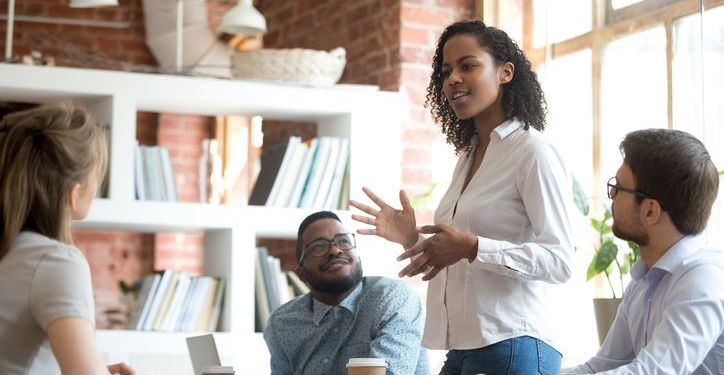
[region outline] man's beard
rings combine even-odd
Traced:
[[[341,277],[334,280],[325,281],[318,278],[310,273],[307,273],[307,281],[309,284],[311,289],[320,292],[331,294],[340,294],[348,291],[355,287],[362,279],[363,272],[361,264],[358,259],[351,275]]]
[[[649,243],[649,235],[643,230],[643,226],[641,223],[640,218],[637,217],[636,220],[638,223],[637,232],[629,232],[625,231],[616,225],[615,219],[612,226],[612,231],[615,236],[623,240],[628,241],[635,243],[640,246],[647,246]]]

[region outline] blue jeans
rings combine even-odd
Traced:
[[[439,375],[470,375],[482,373],[488,375],[556,375],[560,370],[562,355],[553,348],[541,340],[528,336],[523,336],[502,341],[482,348],[466,350],[450,350],[447,354],[445,362]]]

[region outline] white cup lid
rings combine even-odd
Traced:
[[[347,367],[383,367],[387,368],[388,365],[384,359],[380,358],[350,358],[346,366]]]

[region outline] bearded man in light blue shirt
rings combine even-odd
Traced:
[[[625,161],[608,184],[608,196],[612,199],[613,231],[618,238],[638,243],[642,257],[631,269],[632,279],[612,326],[599,352],[584,364],[563,373],[570,374],[724,374],[724,257],[722,249],[708,245],[701,234],[705,228],[718,190],[719,180],[717,170],[703,144],[691,135],[681,131],[661,129],[648,129],[629,133],[619,147]]]
[[[297,241],[298,276],[310,287],[311,292],[283,305],[272,313],[264,337],[271,355],[271,375],[300,375],[347,374],[346,363],[352,357],[372,357],[384,359],[388,363],[387,375],[429,375],[426,349],[420,346],[424,313],[419,298],[412,288],[403,281],[380,277],[364,277],[354,235],[345,229],[337,215],[328,211],[320,211],[309,216],[300,224]]]

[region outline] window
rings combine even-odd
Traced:
[[[622,160],[617,147],[625,134],[636,129],[655,127],[681,129],[692,133],[704,142],[719,170],[724,170],[724,110],[721,100],[724,95],[724,0],[522,0],[510,1],[492,0],[496,5],[498,26],[507,32],[510,26],[504,22],[511,20],[511,35],[524,50],[539,74],[549,105],[547,134],[556,143],[582,187],[592,197],[591,208],[600,211],[605,194],[604,183],[616,170]],[[565,353],[564,366],[577,364],[593,355],[598,346],[592,327],[591,300],[593,287],[604,295],[607,285],[596,286],[584,282],[587,263],[578,259],[585,251],[577,251],[572,285],[565,285],[566,296],[554,301],[567,307],[554,320],[565,323],[572,335],[561,334],[561,348]],[[724,244],[724,232],[713,229],[724,227],[724,193],[720,192],[708,228],[709,238]],[[574,238],[577,248],[590,245],[590,239]],[[575,223],[574,232],[584,232],[588,229],[586,224]],[[720,178],[724,187],[724,171]]]

